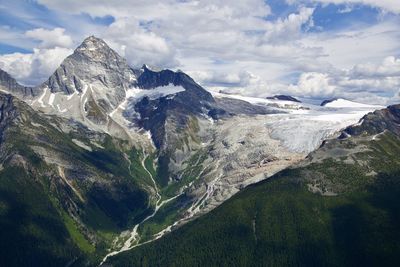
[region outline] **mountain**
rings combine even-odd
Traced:
[[[84,40],[82,44],[76,49],[73,54],[67,57],[48,80],[40,86],[41,96],[34,101],[33,106],[47,113],[51,112],[58,114],[67,113],[71,117],[76,118],[83,122],[87,121],[90,123],[98,125],[106,125],[111,123],[107,114],[117,107],[125,98],[127,89],[131,86],[136,79],[134,72],[128,65],[125,59],[121,57],[102,40],[92,36]]]
[[[275,95],[271,97],[267,97],[267,99],[274,100],[278,100],[289,101],[301,103],[302,102],[297,99],[291,96],[285,95]]]
[[[23,87],[8,75],[0,76],[3,87],[0,122],[1,139],[0,146],[0,187],[8,197],[4,202],[4,212],[0,212],[1,234],[11,239],[9,232],[16,236],[0,254],[0,264],[7,266],[35,265],[44,266],[51,265],[92,266],[133,248],[158,239],[219,206],[243,188],[263,180],[301,161],[327,139],[338,136],[341,130],[357,122],[367,113],[375,110],[376,106],[340,108],[315,106],[303,103],[247,97],[209,92],[182,71],[156,70],[145,65],[137,70],[133,68],[101,39],[92,36],[87,38],[62,63],[46,82],[33,88]],[[7,207],[27,207],[16,214]],[[27,249],[33,244],[44,244],[36,250]]]
[[[400,221],[400,180],[400,137],[399,132],[400,104],[365,115],[361,124],[349,127],[344,131],[352,135],[345,138],[327,140],[320,148],[309,154],[307,158],[290,168],[278,173],[267,180],[248,187],[211,212],[154,242],[139,247],[110,258],[108,262],[111,266],[223,266],[227,265],[240,266],[349,266],[361,265],[366,266],[397,266],[400,262],[400,248],[398,244]]]

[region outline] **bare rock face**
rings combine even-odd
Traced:
[[[0,69],[0,88],[1,90],[9,92],[24,98],[28,98],[36,96],[39,93],[34,88],[22,86],[12,77],[6,72]]]
[[[6,94],[0,94],[0,135],[2,135],[5,128],[9,126],[12,121],[17,117],[19,113],[14,104],[14,97],[10,95]]]

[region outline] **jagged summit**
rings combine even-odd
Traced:
[[[88,59],[93,61],[97,61],[109,64],[110,62],[114,61],[118,63],[126,64],[126,60],[108,46],[108,44],[103,40],[94,36],[89,36],[75,49],[74,54],[77,54],[77,56],[84,56]]]
[[[89,36],[75,49],[74,53],[67,57],[60,66],[54,73],[41,87],[45,95],[47,90],[51,93],[63,93],[66,95],[71,95],[75,94],[80,95],[85,104],[91,105],[93,109],[99,110],[103,113],[109,112],[117,107],[125,98],[127,89],[131,87],[136,80],[136,75],[130,67],[125,59],[107,45],[103,40],[93,36]],[[55,101],[55,105],[62,104]],[[44,100],[48,99],[46,94]],[[88,106],[84,108],[88,111]]]

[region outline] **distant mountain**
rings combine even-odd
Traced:
[[[339,98],[332,98],[334,99],[323,100],[320,105],[321,106],[325,106],[330,103],[337,100]]]
[[[1,90],[15,94],[21,97],[29,97],[36,96],[38,91],[34,89],[34,88],[22,86],[13,78],[6,72],[0,69],[0,90]]]
[[[289,101],[301,103],[302,102],[297,99],[291,96],[285,95],[275,95],[271,97],[267,97],[267,99],[274,100],[278,100]]]
[[[352,101],[340,98],[333,98],[335,99],[325,100],[320,104],[322,106],[336,108],[367,108],[374,107],[377,109],[383,108],[382,106],[365,104]]]

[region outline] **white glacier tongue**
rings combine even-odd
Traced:
[[[233,95],[217,93],[213,93],[214,97],[241,99],[254,105],[260,105],[272,108],[283,113],[268,115],[269,119],[265,124],[270,131],[271,137],[281,141],[282,145],[291,151],[297,153],[308,153],[318,148],[325,139],[331,138],[341,130],[351,125],[358,123],[361,118],[366,114],[375,110],[383,108],[382,106],[363,104],[342,99],[336,99],[322,107],[310,104],[298,103],[287,105],[288,101],[274,100],[252,97],[246,97],[238,95]]]
[[[302,113],[277,114],[271,115],[271,122],[266,124],[271,130],[271,137],[280,140],[285,147],[294,152],[301,153],[308,153],[314,150],[320,146],[323,140],[333,137],[346,127],[357,123],[364,115],[377,109],[376,106],[371,106],[367,107],[345,108],[324,108],[320,109],[317,107]]]

